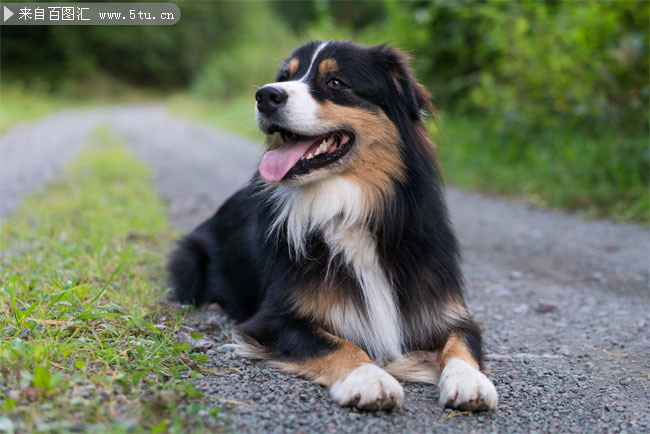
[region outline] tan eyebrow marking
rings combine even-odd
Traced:
[[[319,67],[319,72],[322,76],[323,75],[327,73],[333,73],[338,71],[338,64],[335,58],[327,58],[320,62]]]
[[[287,70],[290,75],[293,75],[298,71],[299,67],[299,59],[297,58],[292,58],[287,64]]]

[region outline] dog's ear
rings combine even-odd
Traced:
[[[403,106],[407,108],[409,117],[414,121],[420,119],[423,112],[433,115],[435,110],[432,104],[430,95],[424,87],[416,81],[410,67],[410,59],[408,55],[397,49],[384,44],[372,48],[378,51],[377,52],[381,64],[390,79],[389,86]]]

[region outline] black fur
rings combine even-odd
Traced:
[[[450,333],[454,332],[463,338],[479,364],[482,359],[480,330],[469,318],[445,327],[422,332],[410,320],[424,305],[440,313],[450,299],[463,300],[462,282],[457,241],[449,223],[441,181],[433,154],[422,151],[421,115],[423,111],[432,109],[426,93],[413,79],[402,54],[384,46],[365,48],[346,42],[330,42],[319,55],[319,59],[333,57],[340,61],[338,76],[348,85],[345,91],[330,91],[321,84],[328,77],[319,77],[317,68],[313,68],[308,78],[313,98],[320,101],[328,100],[336,104],[384,112],[400,133],[401,145],[397,151],[405,167],[404,182],[394,181],[394,195],[370,228],[376,243],[381,265],[392,280],[401,313],[409,334],[405,350],[436,350],[443,346]],[[275,218],[274,204],[269,201],[262,181],[257,174],[249,184],[224,203],[217,213],[180,242],[171,259],[169,267],[175,298],[181,302],[199,305],[216,302],[239,323],[240,330],[266,347],[275,357],[285,360],[298,360],[327,353],[336,347],[322,333],[320,324],[298,316],[292,309],[289,300],[294,291],[302,290],[299,282],[323,279],[330,263],[329,277],[335,280],[333,285],[362,310],[363,297],[353,274],[341,257],[330,258],[331,252],[319,231],[308,237],[305,258],[293,258],[285,235],[270,236],[270,227]],[[300,68],[292,76],[283,67],[275,79],[282,81],[297,79],[305,74],[318,43],[312,42],[297,49],[291,56],[300,59]]]

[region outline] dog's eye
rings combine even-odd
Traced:
[[[329,79],[328,85],[330,88],[335,89],[341,88],[343,85],[343,83],[339,80],[335,79],[331,79],[330,81]]]

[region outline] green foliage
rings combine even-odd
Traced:
[[[629,130],[647,129],[649,88],[647,83],[648,59],[648,5],[620,2],[613,3],[597,2],[588,6],[578,3],[560,2],[554,10],[535,3],[520,3],[501,14],[491,14],[488,21],[494,28],[511,29],[508,33],[492,32],[489,39],[490,48],[497,53],[494,70],[481,70],[477,86],[468,94],[471,105],[503,120],[496,126],[511,131],[522,129],[534,132],[543,128],[574,125],[602,131],[601,125],[624,127]]]
[[[157,302],[164,287],[164,251],[174,237],[165,217],[163,204],[152,189],[148,170],[111,136],[102,131],[96,135],[90,147],[54,186],[27,199],[19,211],[4,222],[0,248],[3,253],[0,280],[0,376],[1,430],[8,427],[19,432],[89,430],[105,432],[146,431],[158,426],[177,432],[192,429],[214,430],[223,424],[218,418],[201,418],[187,408],[193,405],[205,408],[204,398],[186,380],[200,374],[197,367],[206,355],[193,353],[186,344],[178,344],[174,335],[182,321],[182,314]]]

